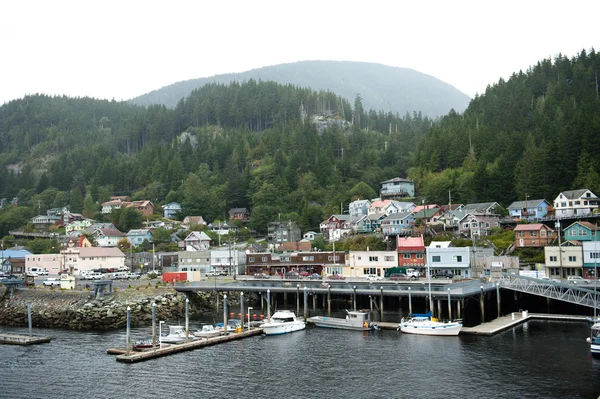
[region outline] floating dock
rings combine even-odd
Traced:
[[[473,327],[463,327],[460,332],[460,334],[483,335],[491,336],[510,328],[523,323],[531,319],[537,319],[563,321],[587,321],[586,316],[566,315],[522,312],[514,312],[512,313],[481,324]]]
[[[0,334],[0,344],[17,345],[31,345],[38,344],[47,343],[51,341],[51,337],[44,337],[23,335],[9,334]]]
[[[263,334],[263,329],[258,328],[236,333],[229,333],[228,335],[210,338],[195,339],[185,343],[177,344],[164,344],[158,348],[145,350],[140,352],[131,350],[128,356],[126,350],[118,348],[111,348],[107,350],[107,354],[115,354],[117,362],[131,363],[135,363],[177,353],[201,348],[218,344],[232,341]]]

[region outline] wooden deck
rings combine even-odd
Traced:
[[[108,354],[116,354],[116,360],[120,362],[131,363],[135,363],[177,353],[201,348],[240,339],[263,334],[263,330],[257,327],[256,329],[246,330],[240,333],[231,333],[225,336],[221,336],[212,338],[198,339],[186,343],[178,344],[164,344],[160,347],[140,352],[131,350],[129,355],[126,354],[126,350],[119,348],[111,348],[107,350]]]
[[[521,312],[516,312],[509,314],[473,327],[462,327],[460,334],[484,335],[491,336],[532,319],[556,320],[561,321],[587,321],[586,316],[566,315],[535,313],[528,313],[525,315]]]
[[[0,334],[0,344],[19,345],[31,345],[38,344],[47,343],[51,341],[51,337],[44,337],[23,335],[9,334]]]

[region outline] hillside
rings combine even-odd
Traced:
[[[131,102],[140,105],[163,104],[172,109],[183,98],[188,97],[191,91],[208,83],[220,83],[227,84],[233,81],[241,83],[250,79],[271,81],[319,90],[331,91],[352,102],[358,92],[361,96],[365,109],[389,111],[402,115],[415,112],[432,117],[445,115],[452,109],[461,113],[468,105],[470,98],[452,86],[438,79],[411,69],[393,67],[372,63],[341,61],[305,61],[265,67],[235,74],[227,74],[178,82],[132,99]]]

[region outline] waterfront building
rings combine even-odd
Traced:
[[[568,240],[568,241],[561,242],[560,246],[546,246],[544,249],[546,276],[553,278],[566,278],[569,276],[583,276],[583,250],[580,242]]]
[[[366,277],[369,275],[385,276],[386,270],[391,268],[398,267],[398,251],[349,251],[348,260],[349,266],[346,271],[348,277]]]

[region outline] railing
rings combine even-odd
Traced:
[[[550,298],[593,308],[600,309],[600,295],[595,286],[589,284],[581,285],[565,282],[558,282],[550,280],[545,280],[508,273],[503,273],[499,283],[502,288]]]

